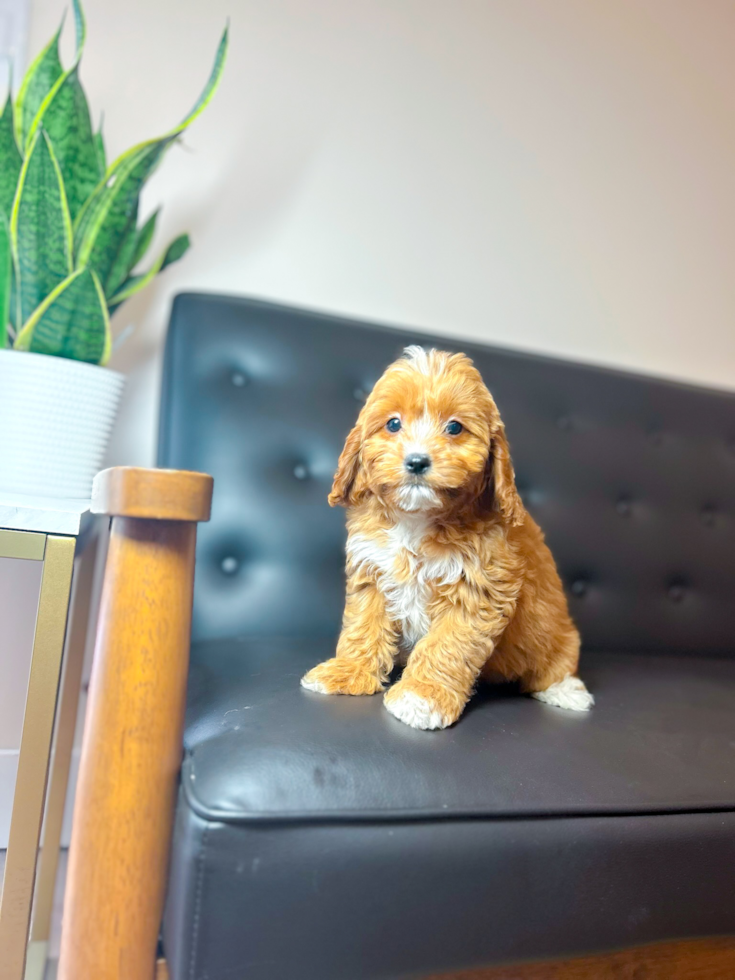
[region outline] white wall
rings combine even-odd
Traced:
[[[114,360],[131,378],[113,450],[114,461],[149,463],[153,459],[159,351],[172,293],[186,288],[247,294],[735,388],[735,5],[729,0],[436,0],[125,0],[86,0],[89,32],[82,76],[96,112],[104,108],[108,144],[115,153],[164,129],[187,111],[206,75],[222,24],[231,16],[232,46],[224,81],[215,101],[165,162],[146,196],[149,206],[166,203],[160,243],[183,230],[191,230],[195,247],[146,294],[118,313],[116,326],[137,325],[137,335]],[[34,0],[29,44],[34,52],[54,30],[63,0]]]

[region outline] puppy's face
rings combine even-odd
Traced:
[[[459,500],[491,494],[490,505],[502,512],[499,497],[510,492],[507,517],[513,521],[515,507],[521,505],[516,496],[504,432],[497,408],[478,371],[467,356],[414,347],[406,349],[406,356],[392,364],[375,385],[343,450],[329,503],[353,505],[373,493],[394,510],[408,512],[441,512]]]

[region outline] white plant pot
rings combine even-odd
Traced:
[[[0,352],[0,492],[53,497],[86,499],[90,497],[93,477],[101,468],[117,412],[124,384],[124,376],[109,369],[64,358],[4,349]]]

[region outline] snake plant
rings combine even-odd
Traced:
[[[94,131],[79,74],[87,27],[79,0],[72,0],[77,42],[72,66],[64,70],[59,55],[60,28],[30,66],[14,100],[9,92],[0,120],[0,345],[105,365],[111,353],[110,314],[169,265],[182,257],[190,245],[188,234],[180,235],[143,271],[139,267],[153,239],[158,211],[139,224],[139,201],[142,187],[173,143],[210,102],[222,74],[228,42],[228,29],[223,32],[209,78],[195,106],[177,126],[155,139],[140,143],[107,165],[102,131]]]

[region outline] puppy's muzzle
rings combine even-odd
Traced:
[[[422,475],[430,469],[431,465],[431,458],[426,454],[415,453],[407,455],[404,462],[405,469],[413,475],[418,476]]]

